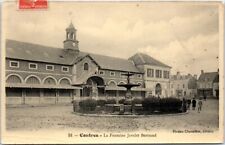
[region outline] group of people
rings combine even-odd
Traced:
[[[183,98],[183,111],[186,112],[186,110],[190,110],[192,107],[192,110],[196,110],[195,109],[197,105],[197,110],[199,114],[202,109],[203,104],[202,99],[203,98],[199,98],[198,101],[194,98],[191,100],[192,99],[185,100],[187,99]]]

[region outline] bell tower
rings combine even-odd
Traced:
[[[73,25],[71,21],[70,25],[66,28],[66,40],[64,40],[64,49],[73,50],[79,51],[79,49],[78,45],[79,41],[76,40],[76,31],[77,31]]]

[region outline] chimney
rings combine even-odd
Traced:
[[[201,74],[205,73],[204,72],[204,70],[201,70]]]

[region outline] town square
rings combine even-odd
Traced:
[[[31,130],[29,131],[52,129],[75,129],[73,130],[85,129],[94,131],[98,132],[98,131],[121,132],[125,132],[129,131],[133,132],[141,130],[148,131],[166,130],[170,132],[174,130],[183,130],[187,129],[192,130],[209,130],[214,132],[218,130],[218,125],[219,121],[218,114],[218,100],[208,100],[203,103],[203,110],[199,113],[195,110],[190,110],[187,114],[173,115],[150,116],[130,117],[118,117],[114,116],[108,117],[84,116],[73,113],[72,109],[72,105],[50,106],[44,106],[34,107],[28,106],[7,108],[7,116],[6,120],[7,124],[7,129],[12,131],[21,130]]]

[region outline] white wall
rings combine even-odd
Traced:
[[[146,96],[150,95],[149,94],[149,92],[151,91],[152,93],[152,95],[157,95],[155,94],[155,90],[156,84],[160,83],[158,84],[160,84],[162,89],[162,93],[160,97],[166,97],[170,96],[170,89],[169,82],[169,78],[167,79],[166,80],[163,76],[163,71],[169,71],[170,73],[170,68],[166,67],[155,66],[151,65],[144,65],[143,67],[145,74],[144,73],[144,78],[146,89],[147,89],[151,90],[146,92]],[[147,77],[147,69],[154,69],[154,77]],[[156,75],[155,70],[162,70],[162,78],[156,78]]]

